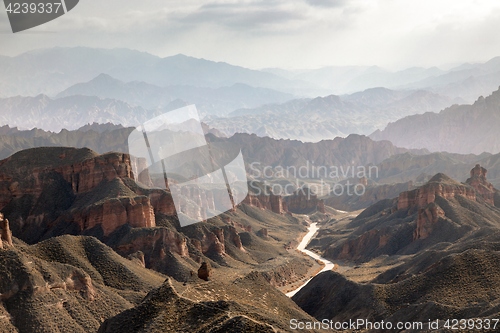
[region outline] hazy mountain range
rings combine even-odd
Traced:
[[[383,129],[388,123],[409,115],[431,111],[437,111],[461,100],[455,100],[422,90],[416,91],[395,91],[383,88],[373,88],[350,95],[338,96],[333,95],[311,99],[297,99],[281,104],[266,105],[253,109],[239,109],[224,118],[208,117],[204,122],[228,135],[236,133],[254,133],[260,136],[268,136],[274,138],[294,139],[309,142],[314,142],[326,139],[332,139],[338,136],[344,137],[352,133],[363,134],[369,134],[378,129]]]
[[[139,106],[147,109],[164,110],[170,110],[183,103],[188,104],[195,104],[202,114],[213,114],[222,116],[237,109],[245,107],[257,107],[263,104],[284,102],[293,99],[294,95],[266,88],[255,88],[243,83],[236,83],[230,86],[217,88],[182,85],[169,86],[164,88],[147,83],[138,81],[129,82],[125,83],[106,74],[101,74],[88,82],[76,84],[57,94],[56,98],[75,96],[75,95],[94,96],[105,99],[111,99],[120,100],[132,105]]]
[[[76,129],[86,124],[95,122],[100,123],[106,123],[111,122],[115,124],[121,124],[125,126],[136,126],[153,117],[156,113],[138,106],[134,106],[122,101],[111,99],[103,99],[93,96],[74,96],[57,99],[52,99],[45,95],[39,95],[35,97],[15,97],[0,99],[0,123],[6,125],[18,127],[24,129],[39,128],[58,132],[62,129]]]
[[[471,103],[479,96],[488,94],[500,85],[500,57],[496,57],[485,63],[464,64],[445,70],[434,67],[428,68],[414,67],[398,71],[391,71],[375,66],[335,66],[309,70],[289,71],[281,69],[266,69],[268,72],[288,78],[313,83],[336,94],[350,93],[367,89],[373,87],[384,87],[392,89],[423,89],[453,98],[459,97]]]
[[[464,153],[499,152],[495,129],[497,116],[494,111],[496,100],[487,98],[488,109],[479,109],[480,100],[474,104],[475,112],[469,112],[466,106],[449,106],[466,102],[481,95],[487,96],[500,85],[500,58],[495,58],[483,64],[465,64],[449,70],[416,68],[393,72],[376,67],[331,67],[314,70],[292,71],[277,69],[256,70],[180,55],[164,58],[126,49],[54,48],[28,52],[15,57],[3,57],[0,66],[0,119],[0,125],[8,125],[26,129],[37,127],[46,130],[76,129],[89,123],[112,123],[127,126],[135,126],[161,113],[190,104],[197,104],[208,125],[226,135],[237,133],[251,133],[264,136],[313,142],[353,134],[373,134],[371,138],[390,140],[398,146],[424,148]],[[398,119],[424,113],[424,115],[397,122]],[[437,112],[446,108],[439,116],[428,112]],[[360,90],[347,95],[341,92]],[[455,140],[457,133],[463,139]]]
[[[388,125],[384,130],[373,133],[371,137],[376,140],[389,140],[399,146],[415,148],[425,147],[432,151],[445,151],[459,153],[474,153],[478,154],[484,152],[498,153],[500,149],[500,89],[485,98],[481,96],[473,105],[454,105],[438,113],[427,113],[420,115],[409,116]]]
[[[15,57],[4,57],[0,63],[0,84],[3,96],[12,96],[19,95],[32,96],[40,94],[55,95],[75,84],[89,81],[103,73],[125,82],[140,81],[163,87],[174,85],[214,88],[229,87],[237,83],[258,87],[274,89],[289,92],[305,92],[309,90],[315,94],[322,90],[308,83],[287,79],[270,73],[249,69],[220,62],[216,62],[179,55],[163,58],[146,53],[127,49],[97,49],[81,47],[74,48],[59,48],[45,49],[28,52]]]

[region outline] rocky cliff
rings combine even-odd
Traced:
[[[381,201],[368,208],[349,224],[347,228],[355,230],[350,236],[329,246],[325,250],[325,255],[333,258],[355,260],[365,260],[381,254],[412,253],[422,248],[426,248],[441,242],[452,242],[475,230],[500,227],[500,210],[494,206],[494,196],[498,193],[486,180],[486,170],[478,165],[471,170],[471,178],[465,183],[459,183],[443,174],[438,174],[431,178],[429,182],[414,190],[402,192],[397,199]]]
[[[283,201],[283,197],[279,195],[276,195],[272,193],[266,194],[261,193],[256,195],[254,194],[250,194],[246,197],[242,203],[262,209],[266,209],[278,214],[283,214],[287,211],[285,203]]]
[[[401,193],[397,200],[397,210],[416,209],[423,209],[429,204],[434,203],[437,196],[447,199],[453,198],[458,195],[462,196],[470,200],[476,201],[476,192],[472,187],[461,184],[443,174],[438,174],[430,179],[428,183],[417,189]]]
[[[498,192],[494,187],[487,179],[487,170],[478,164],[470,171],[470,178],[465,182],[474,188],[476,192],[483,200],[489,204],[495,205],[495,193]]]
[[[95,236],[123,256],[137,262],[141,265],[169,275],[181,281],[189,280],[191,271],[198,268],[202,261],[213,261],[216,270],[217,262],[227,265],[226,261],[235,258],[253,265],[280,254],[284,244],[304,230],[287,212],[283,197],[275,195],[250,196],[244,200],[248,205],[245,210],[254,215],[247,215],[236,208],[209,221],[181,228],[176,217],[175,208],[170,191],[146,187],[144,183],[152,183],[148,175],[143,173],[141,182],[135,182],[132,165],[135,161],[127,154],[115,153],[99,155],[88,149],[62,148],[55,147],[33,149],[17,153],[0,163],[0,208],[11,222],[13,235],[28,243],[36,243],[55,236],[66,234]],[[291,225],[290,234],[278,241],[273,230]],[[3,248],[9,244],[8,229],[1,225]],[[199,199],[213,202],[217,198],[203,198],[200,194]],[[257,232],[264,227],[265,220],[266,232]]]
[[[296,191],[290,196],[285,197],[286,206],[289,212],[301,214],[305,214],[318,211],[325,214],[325,208],[323,200],[318,199],[317,194],[311,189],[307,187],[302,187]]]
[[[97,226],[101,226],[104,236],[108,236],[124,224],[129,224],[133,227],[155,227],[155,213],[159,212],[173,216],[174,212],[173,202],[165,191],[143,189],[138,186],[126,186],[134,178],[129,154],[113,153],[98,155],[87,149],[57,148],[41,148],[36,150],[20,152],[7,159],[0,162],[0,208],[12,217],[13,229],[18,236],[32,242],[37,240],[31,229],[36,226],[47,229],[63,223],[72,224],[77,232],[82,233]],[[15,208],[19,205],[24,206],[21,211]]]

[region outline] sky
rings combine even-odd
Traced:
[[[327,66],[376,65],[393,70],[416,66],[444,68],[453,64],[468,62],[483,62],[500,55],[500,1],[494,0],[305,0],[298,1],[286,0],[207,1],[187,0],[174,1],[155,0],[81,0],[77,7],[60,18],[38,27],[16,34],[11,33],[5,8],[0,8],[0,54],[13,56],[37,48],[83,46],[105,48],[123,47],[147,52],[164,57],[181,53],[194,57],[226,62],[254,69],[274,67],[293,69],[317,68]]]

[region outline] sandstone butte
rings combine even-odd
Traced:
[[[435,201],[437,196],[448,199],[460,196],[472,201],[476,201],[480,200],[490,205],[494,205],[495,188],[486,180],[487,170],[479,165],[476,165],[470,172],[470,177],[465,184],[458,183],[445,175],[441,174],[436,175],[425,185],[417,189],[401,193],[397,201],[397,210],[418,209],[417,225],[414,234],[414,240],[419,239],[424,239],[429,236],[440,217],[444,217],[445,213],[442,208],[437,205]]]
[[[344,259],[361,259],[368,248],[374,251],[385,249],[380,251],[391,252],[390,248],[385,248],[397,232],[396,228],[385,225],[383,221],[385,215],[406,212],[407,217],[415,215],[415,226],[413,230],[412,241],[427,239],[437,228],[440,222],[450,218],[439,204],[438,198],[449,201],[453,199],[462,198],[487,206],[499,206],[497,200],[499,192],[486,180],[487,170],[477,164],[470,172],[470,178],[464,183],[460,183],[443,174],[438,174],[431,178],[425,185],[413,190],[401,192],[393,202],[393,207],[380,212],[380,227],[367,230],[358,237],[348,240],[340,247],[340,251],[334,248],[329,249],[327,254],[335,258]],[[399,248],[403,247],[409,244],[398,244]],[[399,218],[406,214],[399,214]],[[450,207],[454,206],[453,202]]]

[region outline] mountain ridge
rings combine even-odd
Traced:
[[[427,113],[405,117],[393,123],[389,123],[383,131],[377,130],[369,136],[375,140],[388,140],[399,146],[418,148],[427,148],[432,151],[447,151],[453,153],[472,153],[479,154],[485,152],[496,153],[500,152],[500,143],[496,131],[500,126],[500,88],[485,98],[481,96],[472,105],[455,105],[447,108],[437,113]]]

